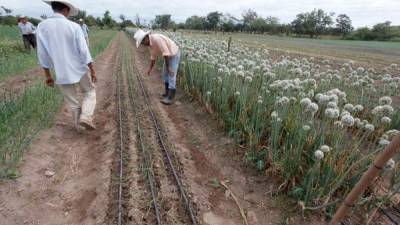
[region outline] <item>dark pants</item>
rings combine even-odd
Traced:
[[[36,38],[34,34],[30,34],[26,35],[23,35],[23,39],[24,45],[26,49],[30,49],[31,45],[33,47],[31,48],[36,48]]]

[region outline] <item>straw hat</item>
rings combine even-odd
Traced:
[[[71,1],[67,0],[44,0],[42,1],[50,5],[51,5],[52,2],[59,2],[69,7],[70,10],[69,15],[70,16],[74,16],[78,15],[79,9],[72,4]]]
[[[142,41],[146,36],[147,35],[152,32],[150,31],[148,31],[146,32],[141,29],[140,29],[136,31],[134,35],[134,39],[136,40],[136,46],[138,49]]]
[[[25,15],[21,15],[20,17],[19,15],[19,19],[23,19],[27,17]]]

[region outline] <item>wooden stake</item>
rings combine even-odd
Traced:
[[[351,209],[356,201],[359,197],[359,196],[363,194],[366,188],[370,186],[371,184],[384,168],[389,160],[399,151],[400,147],[400,135],[396,135],[390,143],[381,154],[377,156],[375,160],[368,170],[364,174],[362,177],[353,189],[348,195],[334,216],[330,224],[331,225],[337,225],[342,222],[344,218]]]
[[[241,215],[245,224],[245,225],[249,225],[245,214],[239,203],[239,202],[236,197],[226,184],[224,181],[220,181],[221,185],[225,187],[225,188],[230,194],[234,200],[236,204],[239,209]]]
[[[230,35],[228,42],[228,53],[230,51],[231,41],[232,43],[232,38]]]

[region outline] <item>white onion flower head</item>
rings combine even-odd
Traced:
[[[353,117],[350,115],[346,115],[342,117],[341,122],[342,122],[344,126],[350,127],[354,126],[355,122]]]
[[[370,124],[368,124],[364,126],[365,130],[367,130],[369,132],[374,132],[375,128],[375,126],[374,125],[369,123]]]
[[[320,147],[320,150],[325,153],[326,153],[330,152],[331,148],[328,146],[326,145],[324,145]]]
[[[379,145],[384,146],[386,146],[390,144],[390,141],[389,141],[385,139],[381,138],[379,142]]]
[[[390,171],[394,169],[396,164],[396,162],[391,158],[386,164],[384,169],[387,171]]]
[[[389,116],[393,114],[394,112],[394,108],[390,105],[385,105],[383,106],[382,107],[382,115],[387,116]]]
[[[381,123],[384,125],[390,125],[392,121],[390,117],[385,117],[387,116],[381,118]]]
[[[253,79],[251,76],[246,76],[245,79],[246,82],[251,83]]]
[[[301,128],[306,132],[307,132],[311,130],[311,127],[309,125],[305,125]]]
[[[206,94],[207,96],[211,96],[211,91],[207,91]]]
[[[324,158],[324,153],[320,150],[318,150],[314,152],[314,155],[316,159],[321,160]]]
[[[303,108],[307,107],[312,103],[311,99],[307,98],[303,98],[300,102],[300,104]]]
[[[381,97],[379,100],[379,104],[382,105],[391,105],[392,103],[392,98],[388,96],[383,96],[385,97]]]
[[[314,114],[318,111],[319,107],[318,104],[314,103],[311,103],[311,104],[307,106],[306,111],[309,112],[313,113]]]
[[[238,91],[236,91],[235,94],[235,96],[240,96],[240,92]]]
[[[329,108],[325,110],[325,116],[326,116],[331,119],[335,119],[339,118],[339,115],[340,113],[338,109]]]
[[[354,106],[351,104],[349,103],[345,105],[344,108],[346,111],[350,112],[350,113],[354,111]]]
[[[335,109],[338,108],[337,103],[338,102],[332,101],[327,104],[327,108]]]
[[[365,108],[361,105],[355,105],[354,110],[357,112],[362,112],[364,109]]]

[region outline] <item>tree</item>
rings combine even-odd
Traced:
[[[221,18],[223,14],[217,11],[213,12],[210,12],[206,17],[206,27],[207,29],[211,29],[216,31],[220,24],[221,20]]]
[[[266,31],[267,25],[266,21],[262,18],[260,17],[252,21],[251,22],[249,25],[250,31],[264,33]]]
[[[351,21],[350,17],[345,14],[340,14],[336,19],[337,25],[336,23],[336,28],[338,32],[338,33],[342,35],[342,39],[344,39],[347,35],[353,31],[352,21]]]
[[[163,15],[156,15],[154,22],[155,28],[168,29],[169,29],[171,21],[171,15],[169,14],[165,14]]]
[[[6,15],[10,15],[12,12],[12,10],[7,8],[3,6],[0,7],[4,10],[4,11]]]
[[[270,16],[265,19],[266,27],[266,32],[268,32],[272,34],[275,34],[279,32],[279,19],[276,17]]]
[[[224,32],[230,32],[235,31],[235,26],[239,21],[238,19],[233,16],[229,14],[225,14],[222,16],[221,23],[221,27]]]
[[[251,9],[244,10],[242,14],[243,22],[244,27],[249,27],[252,21],[253,22],[257,17],[258,19],[258,14],[256,13],[257,12]]]
[[[106,25],[109,28],[113,28],[114,25],[112,17],[110,15],[110,11],[107,10],[104,14],[102,21],[105,27]]]
[[[376,39],[380,41],[385,41],[389,40],[394,37],[394,33],[392,32],[391,23],[390,21],[387,21],[383,23],[379,23],[373,26],[372,31],[372,33],[375,38]]]
[[[77,22],[81,19],[86,20],[86,13],[87,15],[86,11],[79,10],[77,15],[75,16],[69,17],[70,19],[71,20],[75,22]]]
[[[125,30],[126,25],[125,22],[126,18],[122,13],[119,17],[121,21],[119,25],[120,29],[121,30]]]
[[[98,26],[101,28],[99,29],[104,29],[104,26],[103,19],[99,17],[97,17],[96,20],[97,27]]]
[[[86,18],[85,23],[89,26],[93,26],[98,25],[96,21],[96,18],[94,16],[90,15],[89,14]]]
[[[204,17],[200,17],[195,15],[186,19],[185,25],[186,29],[204,30],[206,25],[206,18]]]
[[[292,23],[292,27],[293,31],[297,34],[303,35],[304,34],[309,35],[311,39],[312,38],[317,37],[324,32],[327,28],[329,26],[333,23],[332,19],[333,13],[328,14],[326,13],[321,9],[315,9],[311,12],[297,14],[296,18]]]

